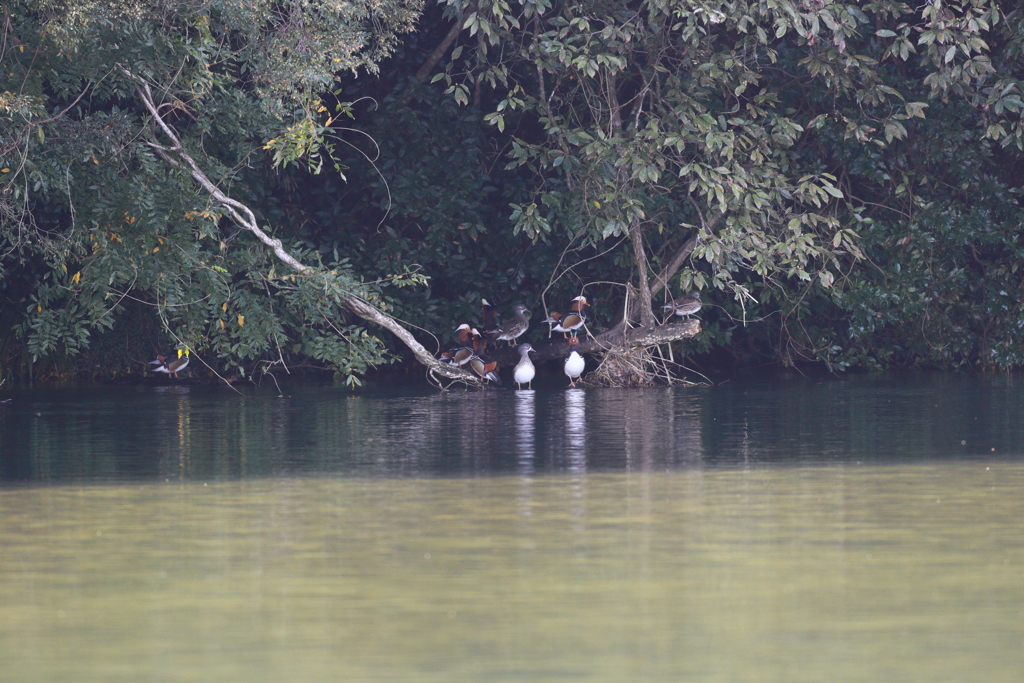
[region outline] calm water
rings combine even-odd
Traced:
[[[358,394],[332,388],[295,388],[286,398],[184,388],[5,391],[0,409],[0,681],[593,681],[800,682],[1017,681],[1024,675],[1024,386],[1014,378],[926,376],[815,381],[781,378],[694,389]]]

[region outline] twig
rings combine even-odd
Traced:
[[[174,168],[183,168],[212,197],[222,205],[236,224],[253,234],[259,241],[270,248],[279,259],[301,275],[323,277],[323,274],[301,263],[286,250],[280,240],[269,235],[260,228],[253,212],[244,204],[228,196],[208,178],[195,160],[185,149],[173,128],[161,117],[148,82],[122,66],[121,71],[136,84],[136,91],[155,123],[170,142],[169,146],[153,142],[145,143]],[[435,358],[397,321],[354,294],[346,293],[339,296],[340,304],[347,310],[365,320],[381,326],[395,334],[413,353],[417,360],[435,372],[451,379],[468,383],[481,384],[482,380],[461,368],[448,366]]]

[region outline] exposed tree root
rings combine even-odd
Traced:
[[[641,327],[624,330],[622,325],[588,339],[581,333],[579,337],[579,353],[584,354],[602,353],[620,345],[625,348],[650,347],[691,338],[700,333],[701,329],[699,320],[695,318],[646,328]],[[568,353],[568,342],[557,334],[548,342],[531,342],[536,352],[532,357],[540,361],[565,357]],[[515,364],[519,359],[519,355],[514,347],[503,347],[487,353],[489,359],[498,361],[502,367]]]
[[[659,375],[654,357],[649,347],[611,347],[603,353],[597,368],[587,373],[582,380],[588,386],[619,387],[625,386],[634,387],[652,386],[658,383]]]
[[[677,377],[674,371],[686,369],[665,357],[658,346],[612,346],[602,353],[596,354],[599,359],[598,366],[583,376],[580,381],[589,386],[608,387],[638,387],[681,384],[688,386],[698,386],[705,383],[697,383]]]

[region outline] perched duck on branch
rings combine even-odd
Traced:
[[[702,303],[699,291],[695,290],[688,294],[675,299],[669,304],[662,307],[668,314],[672,314],[680,316],[690,316],[698,312],[702,308]]]
[[[496,307],[490,303],[487,298],[482,298],[481,303],[482,328],[486,331],[498,327],[498,323],[496,317]]]
[[[456,328],[457,345],[443,352],[440,356],[441,361],[454,366],[462,367],[473,372],[486,382],[494,382],[500,385],[501,381],[497,374],[497,362],[488,361],[481,355],[485,347],[484,339],[478,330],[467,324],[463,324]]]
[[[586,321],[586,317],[583,307],[589,305],[585,297],[581,295],[573,299],[573,302],[569,313],[563,314],[555,312],[550,312],[549,317],[542,321],[547,323],[551,326],[550,330],[554,332],[563,332],[565,337],[569,337],[569,334],[574,332],[582,327]]]
[[[455,329],[458,344],[454,346],[442,353],[440,359],[445,362],[451,365],[462,366],[469,362],[471,356],[475,353],[473,336],[475,329],[464,323]]]
[[[515,344],[518,337],[525,333],[529,326],[528,310],[525,304],[517,304],[513,307],[514,319],[495,329],[485,331],[486,334],[496,341],[508,341],[510,346]]]

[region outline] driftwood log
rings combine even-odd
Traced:
[[[590,338],[584,338],[583,334],[579,334],[579,353],[584,354],[602,353],[617,348],[631,348],[655,346],[694,337],[701,332],[700,320],[694,318],[662,325],[628,328],[623,335],[623,327],[619,326]],[[535,362],[563,358],[568,355],[568,341],[556,332],[548,342],[531,343],[535,350],[531,357]],[[514,366],[520,360],[516,347],[503,347],[487,351],[486,356],[491,360],[496,360],[501,368]]]

